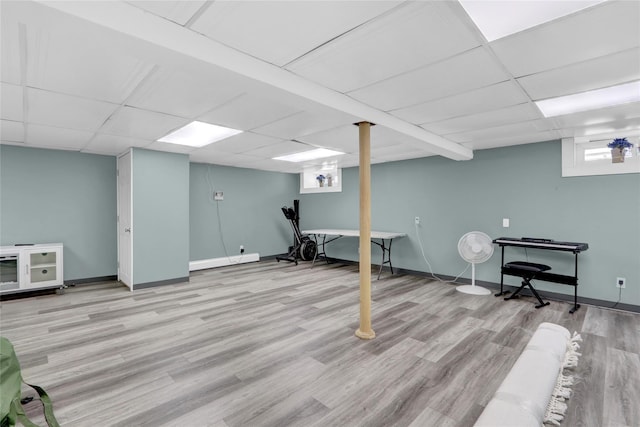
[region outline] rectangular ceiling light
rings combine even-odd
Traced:
[[[602,108],[633,102],[640,102],[640,81],[629,83],[565,96],[538,101],[535,102],[545,117],[551,117]]]
[[[525,1],[465,0],[460,0],[461,4],[476,25],[489,42],[553,20],[605,1],[601,0],[549,1]]]
[[[280,160],[292,162],[300,162],[333,156],[338,155],[342,155],[346,153],[337,151],[321,148],[316,149],[298,153],[278,157],[274,157],[273,160]]]
[[[182,145],[194,147],[201,147],[224,139],[242,132],[243,131],[196,121],[194,121],[181,128],[180,128],[157,140],[158,142],[162,142]]]

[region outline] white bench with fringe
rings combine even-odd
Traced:
[[[540,427],[543,423],[558,425],[563,420],[567,407],[564,401],[569,398],[571,392],[570,388],[573,383],[573,377],[564,370],[577,366],[580,336],[576,333],[572,336],[567,329],[559,325],[547,322],[540,324],[520,356],[476,422],[474,427],[520,427],[531,426]]]

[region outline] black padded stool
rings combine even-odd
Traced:
[[[540,303],[534,307],[537,309],[550,304],[549,302],[544,303],[539,294],[531,284],[530,281],[534,279],[537,273],[543,272],[551,269],[551,267],[547,265],[520,261],[506,263],[504,267],[520,270],[522,279],[523,279],[522,284],[511,296],[504,298],[504,300],[509,300],[517,297],[520,292],[527,286]]]

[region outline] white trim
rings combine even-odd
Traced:
[[[259,261],[259,253],[249,253],[251,254],[246,254],[217,258],[192,261],[189,262],[189,271],[195,271],[219,267]]]

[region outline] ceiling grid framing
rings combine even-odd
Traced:
[[[380,163],[439,155],[455,159],[472,158],[472,151],[575,137],[603,140],[640,134],[640,101],[546,117],[538,110],[538,101],[640,81],[640,2],[619,0],[580,0],[578,6],[561,6],[570,13],[488,41],[475,16],[465,8],[466,0],[444,2],[380,0],[280,2],[145,1],[0,1],[2,108],[0,143],[116,156],[129,147],[188,153],[191,159],[208,163],[292,173],[321,162],[290,163],[272,159],[309,146],[339,150],[347,154],[327,159],[343,167],[357,166],[356,134],[341,129],[363,120],[379,124],[372,133],[372,163]],[[240,129],[251,137],[237,137],[195,150],[157,142],[155,138],[193,120]],[[473,0],[490,21],[496,10],[512,24],[522,9],[512,10],[511,5],[491,9],[491,0]],[[162,78],[138,80],[153,66]],[[527,4],[529,12],[543,5],[556,6],[555,1]],[[104,101],[114,104],[115,110],[105,119]]]
[[[302,78],[275,66],[238,52],[181,26],[172,25],[163,20],[127,4],[115,2],[43,2],[47,7],[51,7],[62,12],[190,57],[228,70],[343,112],[389,127],[423,142],[422,148],[454,160],[470,160],[473,156],[472,150],[399,119],[389,114],[371,107],[343,94],[331,90]]]

